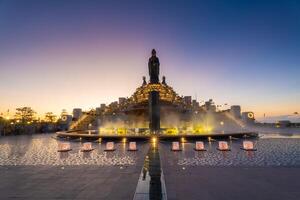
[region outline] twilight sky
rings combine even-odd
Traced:
[[[257,117],[265,116],[288,115],[300,110],[300,1],[295,0],[283,1],[249,1],[213,0],[201,1],[140,1],[109,0],[105,1],[31,0],[0,0],[0,113],[22,106],[30,106],[42,115],[49,110],[59,114],[63,108],[70,111],[75,107],[87,109],[116,100],[122,96],[130,96],[142,82],[142,75],[147,75],[147,62],[152,48],[156,48],[161,62],[161,75],[166,75],[168,83],[181,95],[191,95],[200,101],[212,98],[218,104],[240,104],[243,111],[254,111]]]

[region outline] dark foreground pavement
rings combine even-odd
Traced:
[[[0,199],[71,199],[120,199],[132,199],[136,188],[137,183],[141,170],[141,166],[132,166],[121,169],[117,166],[65,166],[63,170],[61,167],[31,166],[11,166],[9,167],[0,167]]]
[[[23,199],[27,200],[42,199],[79,199],[116,200],[133,199],[137,184],[143,165],[146,154],[149,148],[148,144],[140,144],[138,152],[128,152],[128,154],[136,154],[137,159],[134,165],[82,165],[74,166],[76,165],[54,166],[47,165],[27,166],[20,166],[0,166],[0,200],[11,199]],[[119,152],[108,152],[112,155]]]
[[[236,200],[240,199],[245,200],[300,200],[300,167],[298,166],[283,167],[261,166],[254,166],[250,167],[246,166],[217,166],[185,165],[184,162],[178,163],[183,158],[189,158],[195,156],[195,151],[193,150],[191,145],[182,152],[171,152],[169,143],[168,145],[163,144],[160,151],[161,157],[161,164],[164,174],[168,200],[202,200]],[[213,159],[218,154],[217,150],[210,150],[207,154]],[[227,155],[235,155],[236,150],[235,150]]]
[[[187,200],[197,199],[214,200],[231,200],[235,199],[252,200],[280,200],[284,199],[289,200],[300,200],[300,168],[258,168],[220,167],[189,167],[184,170],[167,166],[163,166],[166,186],[167,188],[168,200],[182,199]]]

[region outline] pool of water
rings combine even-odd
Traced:
[[[97,165],[118,166],[135,165],[137,160],[141,155],[143,151],[148,149],[146,143],[139,143],[138,145],[140,152],[133,152],[127,151],[127,144],[121,143],[116,143],[116,151],[110,152],[104,151],[105,147],[105,143],[93,143],[94,150],[90,152],[81,152],[80,149],[83,143],[79,142],[70,142],[71,144],[72,151],[66,152],[57,152],[59,141],[53,138],[54,134],[44,134],[46,135],[23,136],[13,136],[0,138],[0,165],[48,165],[52,166],[61,165]]]
[[[137,144],[139,151],[135,152],[127,151],[128,144],[120,143],[116,143],[116,151],[110,152],[105,152],[105,142],[100,143],[94,142],[93,145],[94,150],[88,154],[80,151],[82,144],[81,142],[70,142],[72,151],[63,153],[57,152],[58,143],[61,142],[54,138],[54,134],[42,134],[44,135],[22,136],[12,136],[0,138],[0,165],[47,165],[51,166],[64,165],[91,165],[114,166],[130,166],[135,165],[138,159],[144,159],[145,154],[149,149],[149,143],[145,142],[138,142]],[[243,140],[227,140],[232,150],[227,152],[221,152],[217,150],[218,141],[208,142],[205,141],[205,148],[208,150],[203,152],[194,151],[195,142],[180,143],[183,151],[177,152],[171,152],[171,142],[159,141],[159,150],[161,155],[161,159],[169,165],[188,166],[300,166],[300,138],[293,135],[281,137],[277,135],[268,135],[253,140],[257,151],[249,152],[239,149],[242,145]]]
[[[187,143],[181,144],[183,150],[178,152],[171,152],[171,143],[161,143],[161,153],[168,165],[191,166],[292,166],[300,166],[300,138],[276,138],[268,137],[266,138],[261,138],[252,140],[257,151],[245,151],[241,149],[243,140],[236,140],[228,141],[231,151],[222,152],[217,150],[218,141],[210,142],[205,142],[205,147],[208,151],[194,151],[195,143]]]

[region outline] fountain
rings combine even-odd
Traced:
[[[68,142],[62,142],[64,143],[59,143],[58,146],[58,152],[67,152],[72,150],[70,146],[70,143]]]
[[[200,151],[206,151],[206,149],[204,147],[204,142],[200,141],[197,141],[195,145],[195,149],[193,150]]]
[[[83,145],[81,149],[82,152],[88,152],[94,150],[92,147],[92,143],[90,142],[87,142],[83,143]]]
[[[246,151],[256,151],[256,148],[255,150],[254,145],[252,141],[243,141],[243,146],[244,147],[240,148]]]
[[[174,151],[181,151],[180,145],[179,142],[172,142],[172,146],[171,150]]]
[[[104,104],[97,108],[86,112],[78,119],[71,123],[69,131],[61,132],[56,133],[58,137],[75,139],[78,138],[93,140],[100,138],[112,140],[124,137],[128,139],[149,139],[153,136],[160,138],[178,139],[184,136],[187,140],[211,137],[225,138],[229,135],[231,139],[240,138],[246,135],[250,137],[257,137],[257,133],[247,131],[243,130],[239,119],[237,120],[228,113],[216,109],[216,105],[211,99],[202,105],[190,96],[184,96],[177,94],[175,90],[166,82],[166,78],[164,75],[161,82],[159,79],[160,71],[160,63],[154,48],[148,62],[149,78],[151,80],[147,81],[145,76],[142,83],[129,98],[120,97],[118,101],[113,102],[108,105]]]
[[[225,141],[219,141],[217,150],[222,151],[230,151],[230,149],[228,143]]]
[[[129,146],[128,151],[137,151],[137,147],[136,142],[129,142]]]
[[[116,149],[114,147],[114,142],[107,142],[106,145],[106,149],[103,151],[115,151]]]

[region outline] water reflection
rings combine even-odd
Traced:
[[[69,155],[69,153],[67,152],[62,152],[59,154],[59,158],[62,159],[67,159]]]
[[[285,138],[290,139],[288,138],[292,139],[290,138],[300,139],[300,134],[284,134],[276,133],[272,134],[268,133],[269,134],[259,134],[259,137],[263,139],[271,138],[275,139],[276,138]]]
[[[126,146],[123,144],[116,144],[117,151],[107,153],[103,151],[105,148],[105,143],[101,144],[97,143],[93,143],[94,151],[90,152],[81,152],[81,143],[75,142],[71,142],[72,151],[68,152],[57,152],[58,144],[60,142],[52,138],[51,139],[51,135],[37,135],[32,137],[28,136],[18,136],[1,138],[0,143],[0,165],[79,165],[83,164],[92,165],[109,165],[114,166],[135,165],[139,154],[134,154],[126,151]]]
[[[147,155],[144,162],[142,173],[143,173],[142,180],[145,181],[146,179],[147,174],[149,169],[149,156]]]
[[[221,152],[223,159],[225,159],[229,157],[228,155],[229,151],[221,151]]]
[[[255,154],[255,152],[253,151],[245,151],[246,156],[250,159],[253,158],[254,158]]]
[[[169,165],[192,166],[300,166],[300,139],[294,138],[269,138],[267,139],[261,139],[253,140],[254,144],[254,148],[258,151],[245,151],[240,149],[243,144],[243,140],[239,140],[231,141],[230,144],[231,151],[220,151],[216,150],[218,143],[216,142],[205,142],[205,146],[208,146],[207,151],[199,152],[194,150],[195,143],[186,143],[185,148],[182,152],[178,152],[174,153],[170,149],[171,144],[167,143],[161,143],[163,159]]]
[[[150,185],[150,190],[149,188],[150,193],[149,198],[150,196],[150,200],[161,200],[162,198],[161,176],[161,172],[160,159],[157,146],[155,147],[151,147],[149,153],[148,152],[149,160],[149,167]]]
[[[163,175],[160,163],[160,158],[158,149],[158,145],[155,144],[157,143],[153,143],[150,148],[148,153],[144,161],[144,163],[140,178],[139,179],[136,191],[134,198],[134,200],[140,199],[161,200],[166,199],[165,185],[164,182]]]
[[[91,159],[92,158],[91,153],[92,152],[82,152],[82,157],[85,159]]]

